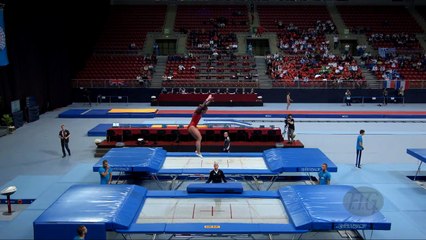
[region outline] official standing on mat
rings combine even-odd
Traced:
[[[319,185],[330,185],[331,175],[327,170],[328,166],[326,163],[323,163],[321,169],[318,173],[319,182],[318,180]]]
[[[112,170],[109,165],[107,160],[105,158],[102,163],[103,165],[98,171],[100,175],[100,184],[111,184],[112,180]]]
[[[65,148],[67,151],[69,156],[71,156],[71,153],[68,145],[70,136],[70,132],[66,129],[65,128],[63,124],[61,125],[61,129],[59,133],[59,136],[61,144],[62,151],[63,155],[62,157],[63,159],[66,155]]]
[[[357,139],[356,148],[356,161],[355,166],[359,168],[361,168],[361,159],[362,151],[364,150],[363,139],[363,135],[365,134],[365,130],[360,130],[360,133]]]
[[[202,157],[201,150],[201,146],[202,136],[197,126],[203,114],[207,112],[209,103],[213,100],[213,96],[210,94],[206,99],[203,104],[200,104],[194,112],[192,116],[191,122],[189,123],[188,128],[188,132],[193,136],[195,140],[196,150],[195,152],[197,156]]]
[[[290,113],[287,117],[286,122],[287,129],[288,143],[291,144],[294,142],[294,139],[296,135],[294,134],[295,130],[295,123],[294,119]]]
[[[214,169],[210,171],[209,177],[206,183],[211,183],[209,182],[216,183],[222,183],[222,180],[225,184],[227,182],[225,178],[225,176],[222,170],[219,169],[219,165],[216,161],[214,164]]]
[[[224,132],[224,143],[223,152],[230,152],[230,148],[231,144],[230,139],[228,133],[229,132]]]

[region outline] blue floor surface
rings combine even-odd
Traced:
[[[425,148],[426,137],[425,133],[426,123],[415,120],[411,122],[366,122],[361,119],[354,122],[299,122],[296,118],[296,130],[297,138],[304,142],[306,147],[319,148],[338,166],[338,173],[332,173],[331,183],[352,185],[357,187],[366,186],[374,188],[383,195],[384,205],[381,211],[392,223],[392,231],[374,231],[371,239],[426,239],[426,200],[425,202],[426,190],[406,177],[415,174],[419,161],[406,153],[406,148]],[[18,190],[11,198],[27,199],[32,198],[37,199],[11,221],[0,221],[0,239],[16,240],[33,238],[32,222],[69,187],[75,184],[99,184],[99,175],[92,172],[92,167],[99,159],[93,157],[95,148],[94,137],[87,136],[87,132],[98,124],[109,124],[115,121],[110,118],[100,119],[57,118],[58,114],[70,110],[84,112],[79,104],[42,114],[39,121],[26,124],[10,135],[0,138],[0,189],[12,185],[18,186]],[[59,127],[62,123],[71,131],[70,147],[73,155],[62,158],[58,135]],[[363,154],[362,169],[354,168],[355,154],[355,142],[359,129],[366,129],[364,138],[365,150]],[[347,110],[342,104],[294,104],[291,108],[303,110]],[[387,106],[391,110],[426,110],[426,105],[412,104]],[[337,234],[331,235],[310,234],[300,239],[341,239]],[[127,124],[154,124],[156,119],[149,119],[149,123],[144,119],[125,118]],[[274,124],[281,119],[268,118],[253,122],[253,126]],[[256,107],[252,109],[272,110],[283,109],[283,104],[265,104],[265,107]],[[190,118],[161,118],[161,123],[187,122]],[[122,108],[147,107],[150,105],[137,104],[121,105],[117,104],[113,107]],[[357,105],[353,109],[364,110],[375,110],[378,106],[366,105]],[[147,182],[147,187],[156,189],[157,185]],[[108,109],[112,105],[100,105],[96,107]],[[109,235],[111,239],[122,239],[121,236]],[[370,232],[365,232],[366,238],[370,238]],[[184,108],[163,108],[167,109],[186,109]],[[382,107],[379,111],[387,111]],[[420,175],[426,175],[423,170]]]

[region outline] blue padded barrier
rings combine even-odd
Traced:
[[[129,227],[140,208],[141,203],[143,203],[147,192],[145,188],[133,185],[74,185],[63,194],[47,209],[34,221],[34,226],[42,224],[62,224],[93,223],[104,224],[106,231]]]
[[[147,172],[158,172],[161,168],[165,160],[167,152],[161,148],[131,147],[133,148],[113,148],[106,153],[93,167],[93,171],[97,172],[100,167],[102,167],[102,161],[106,159],[110,166],[113,171],[124,171]]]
[[[58,118],[80,118],[81,115],[85,112],[89,110],[90,109],[70,109],[63,112],[58,115]]]
[[[128,229],[120,229],[116,232],[123,233],[142,233],[151,234],[155,233],[178,234],[189,234],[187,233],[196,234],[262,234],[299,233],[305,233],[309,231],[305,230],[296,230],[292,224],[255,224],[233,223],[216,223],[212,224],[206,223],[187,223],[163,224],[134,224]],[[163,228],[162,232],[159,231]]]
[[[227,198],[279,198],[279,196],[278,191],[243,191],[242,193],[238,194],[215,194],[213,193],[208,195],[208,197]],[[152,191],[148,191],[146,197],[149,198],[199,198],[206,197],[206,194],[200,193],[201,194],[195,193],[189,193],[186,191],[166,191],[154,190]]]
[[[243,191],[243,187],[241,183],[214,183],[210,184],[206,183],[192,183],[194,184],[189,184],[187,187],[187,192],[190,193],[242,193]]]
[[[289,218],[293,223],[296,229],[311,229],[312,221],[311,217],[300,199],[299,195],[297,193],[293,188],[289,187],[283,187],[285,188],[280,188],[278,192],[279,192],[280,196],[285,208],[288,213]]]
[[[317,172],[321,170],[322,163],[327,163],[329,172],[337,172],[337,167],[320,149],[316,148],[274,148],[263,151],[264,159],[266,164],[270,170],[277,173],[286,172]]]
[[[426,149],[407,149],[406,153],[407,152],[410,155],[418,159],[423,162],[426,162]]]
[[[358,191],[353,186],[337,185],[318,185],[314,186],[306,185],[296,185],[282,188],[279,191],[286,209],[290,218],[295,224],[296,229],[303,228],[310,225],[305,223],[309,220],[305,213],[307,212],[311,221],[310,230],[349,230],[353,229],[362,230],[390,230],[391,224],[379,211],[366,216],[357,215],[348,211],[345,206],[344,198],[346,194]],[[293,207],[299,204],[295,202],[298,198],[301,203],[298,207]],[[301,212],[300,208],[304,209],[305,212]],[[292,198],[287,197],[291,194]]]

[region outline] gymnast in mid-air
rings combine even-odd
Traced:
[[[188,127],[188,131],[194,138],[196,142],[195,141],[196,150],[195,152],[197,156],[202,157],[201,150],[201,146],[202,136],[197,126],[203,114],[207,112],[209,103],[213,100],[213,96],[210,94],[202,104],[200,104],[194,112],[192,116],[191,122],[189,123]]]

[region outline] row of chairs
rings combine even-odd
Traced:
[[[122,135],[115,135],[114,130],[107,130],[107,141],[120,142],[133,141],[137,141],[138,139],[142,139],[145,141],[150,141],[154,142],[161,141],[171,142],[190,141],[194,140],[192,136],[188,133],[184,133],[178,130],[171,130],[170,132],[165,130],[157,130],[155,134],[151,134],[149,130],[141,130],[139,134],[132,134],[132,130],[124,130]],[[238,130],[235,132],[229,132],[230,139],[233,141],[268,142],[279,142],[283,141],[282,135],[278,134],[276,130],[268,130],[267,134],[262,134],[262,130],[254,130],[250,137],[246,130]],[[203,141],[223,141],[223,133],[228,131],[224,129],[218,133],[214,130],[207,130],[202,133]]]

